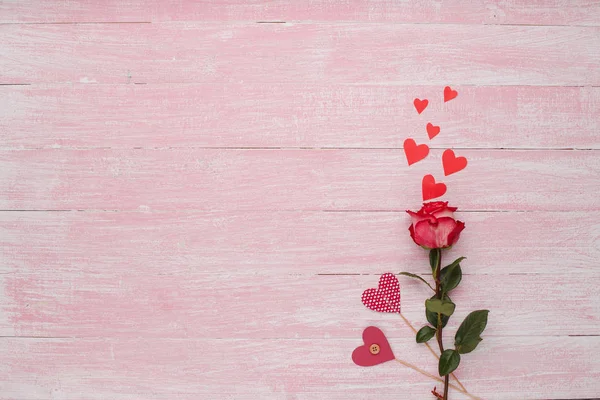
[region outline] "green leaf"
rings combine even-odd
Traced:
[[[472,352],[478,345],[483,339],[479,337],[478,338],[468,341],[456,346],[456,350],[461,354],[466,354]]]
[[[430,340],[436,333],[436,329],[433,328],[429,326],[424,326],[418,331],[416,335],[416,339],[417,343],[424,343]]]
[[[429,311],[426,308],[426,317],[428,322],[433,326],[437,327],[438,323],[438,313],[434,313]],[[442,315],[441,318],[442,324],[442,328],[446,326],[450,318],[449,316]]]
[[[440,376],[444,376],[448,375],[454,371],[459,366],[460,362],[460,354],[456,350],[452,349],[446,349],[441,355],[439,361],[439,365],[438,370]]]
[[[443,268],[440,273],[440,280],[443,291],[447,293],[457,287],[460,282],[462,278],[462,271],[460,266],[460,262],[465,258],[461,257],[449,265]]]
[[[466,349],[472,351],[481,340],[480,336],[484,330],[487,324],[489,310],[478,310],[477,311],[471,312],[465,319],[460,326],[455,335],[455,346],[461,348],[461,352],[470,352],[464,350]]]
[[[431,249],[429,253],[429,257],[431,269],[432,269],[433,275],[435,277],[436,270],[441,256],[441,249]]]
[[[432,326],[437,327],[438,325],[438,313],[431,312],[426,309],[425,311],[427,320]],[[449,316],[441,315],[442,327],[442,328],[446,326],[450,318]],[[444,299],[450,301],[451,301],[450,297],[446,294],[444,294]],[[430,298],[431,299],[435,299],[436,297],[435,295]]]
[[[451,316],[455,309],[455,304],[448,300],[442,300],[434,298],[435,299],[427,299],[425,302],[426,309],[431,312],[435,313],[439,313],[447,316]]]
[[[419,275],[407,272],[400,272],[400,275],[403,275],[421,280],[424,283],[428,286],[434,291],[436,290],[425,280],[425,279],[420,276]]]
[[[460,262],[461,262],[465,259],[467,258],[465,257],[459,257],[459,258],[455,260],[450,264],[445,267],[449,267],[460,264]]]

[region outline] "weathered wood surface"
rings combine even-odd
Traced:
[[[68,82],[73,83],[260,83],[265,85],[286,82],[328,82],[367,85],[377,84],[402,85],[550,85],[573,86],[600,85],[600,27],[394,24],[333,23],[327,24],[301,23],[271,24],[241,23],[198,23],[187,22],[158,24],[0,24],[0,84],[22,84]]]
[[[149,275],[198,273],[215,274],[246,274],[294,276],[312,276],[320,274],[380,274],[405,270],[428,272],[423,261],[424,251],[408,239],[409,216],[402,212],[210,212],[188,211],[164,212],[74,212],[0,212],[0,257],[3,261],[0,273],[9,276],[52,272],[58,275],[94,274],[100,271],[129,274],[144,271]],[[459,212],[457,216],[468,224],[459,241],[444,257],[453,260],[464,254],[469,258],[464,263],[464,274],[491,276],[511,274],[569,275],[585,277],[599,273],[596,263],[600,256],[600,212]],[[127,270],[121,270],[121,265],[127,265]]]
[[[457,154],[468,158],[469,166],[462,172],[444,178],[441,162],[442,150],[432,150],[426,159],[408,168],[402,149],[374,149],[288,150],[270,149],[248,150],[182,148],[176,149],[8,150],[0,151],[0,189],[5,195],[0,201],[0,208],[7,210],[71,210],[76,209],[137,210],[245,210],[249,211],[308,210],[350,211],[355,210],[405,210],[421,203],[421,177],[430,173],[448,185],[448,197],[465,210],[503,210],[600,211],[600,201],[597,188],[600,171],[600,156],[597,150],[584,151],[460,150]],[[501,189],[494,190],[500,179]]]
[[[457,147],[539,149],[600,149],[600,87],[555,87],[517,86],[497,87],[453,86],[459,93],[457,100],[443,104],[441,88],[428,86],[352,85],[345,84],[292,82],[267,85],[249,82],[221,84],[90,85],[86,84],[64,85],[0,86],[0,118],[1,148],[109,147],[113,148],[228,147],[402,148],[405,137],[409,135],[436,148]],[[415,97],[430,98],[430,104],[422,115],[416,114],[411,104]],[[441,127],[441,133],[429,142],[425,129],[428,121]]]
[[[468,224],[459,243],[445,256],[448,261],[465,254],[464,280],[453,296],[459,306],[445,336],[448,344],[462,317],[475,308],[490,308],[490,322],[479,350],[465,356],[456,374],[470,391],[484,399],[592,399],[600,396],[600,312],[597,306],[600,250],[600,2],[579,0],[491,1],[270,1],[10,1],[0,2],[0,400],[162,399],[300,399],[305,400],[424,399],[436,383],[396,363],[361,369],[349,360],[365,326],[376,325],[385,331],[397,356],[435,374],[435,360],[397,315],[373,313],[360,304],[361,291],[376,286],[380,273],[407,270],[427,275],[426,253],[409,240],[406,210],[420,206],[420,177],[430,172],[450,186],[445,198],[462,209],[458,216]],[[419,282],[401,276],[403,314],[418,328],[424,323],[423,301],[430,290]],[[432,146],[430,157],[408,168],[402,148],[407,136]],[[444,178],[440,158],[446,147],[469,159],[467,170]],[[445,84],[459,90],[459,98],[445,104],[441,99]],[[410,103],[417,97],[430,99],[430,106],[419,116]],[[431,142],[424,131],[427,121],[441,126],[442,132]],[[450,400],[467,398],[453,391]]]
[[[24,274],[4,275],[4,320],[0,325],[0,334],[5,336],[78,337],[140,337],[181,337],[250,339],[259,338],[360,338],[362,330],[367,326],[404,325],[398,315],[376,313],[365,308],[360,301],[362,292],[371,287],[377,287],[378,275],[342,276],[294,276],[291,272],[260,276],[250,268],[240,273],[222,264],[220,272],[206,274],[200,261],[182,260],[178,271],[165,270],[155,274],[143,269],[123,268],[130,262],[112,257],[117,267],[58,274],[42,262],[37,264],[37,270]],[[600,273],[568,277],[564,275],[515,274],[469,275],[451,297],[458,306],[453,316],[455,321],[444,330],[451,339],[461,321],[474,309],[491,309],[486,337],[541,336],[597,335],[600,313],[596,304],[589,301],[596,289],[587,282],[598,280]],[[427,323],[424,314],[424,299],[431,296],[431,290],[421,282],[402,277],[402,313],[419,328]],[[426,272],[426,266],[413,271]]]
[[[135,0],[71,1],[49,0],[41,2],[33,0],[5,0],[0,3],[0,23],[39,22],[51,23],[74,22],[149,22],[187,20],[214,21],[234,21],[238,20],[265,21],[341,21],[415,23],[488,24],[563,25],[600,25],[600,5],[597,1],[581,0],[557,0],[515,1],[471,0],[467,2],[460,0],[421,0],[417,2],[394,0],[347,0],[343,1],[329,0],[252,0],[198,1],[157,0],[149,1]]]
[[[351,363],[349,355],[354,348],[362,343],[357,339],[269,339],[239,340],[220,338],[153,339],[147,338],[57,339],[37,338],[21,339],[5,338],[0,343],[3,361],[0,371],[0,399],[41,400],[59,398],[68,400],[87,399],[128,399],[136,398],[192,400],[200,398],[215,398],[253,400],[257,398],[318,400],[367,399],[423,399],[438,384],[395,362],[386,363],[375,368],[360,368]],[[538,399],[551,397],[557,399],[594,398],[599,391],[600,373],[594,354],[600,351],[600,339],[596,337],[570,337],[539,336],[490,338],[482,343],[481,348],[471,354],[457,375],[468,390],[484,399],[512,400],[525,398]],[[434,373],[431,354],[408,337],[390,341],[397,357],[424,366],[426,371]],[[468,398],[452,391],[451,399],[464,400]]]

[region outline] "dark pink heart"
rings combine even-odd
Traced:
[[[363,339],[364,345],[357,347],[352,354],[352,359],[355,364],[365,367],[377,365],[389,361],[394,360],[395,358],[388,341],[384,334],[378,327],[370,326],[363,331]]]
[[[362,295],[362,303],[369,309],[380,312],[395,313],[400,313],[400,288],[398,280],[392,273],[385,273],[380,277],[378,287],[377,289],[372,288],[364,291]]]

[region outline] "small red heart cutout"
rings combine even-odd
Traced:
[[[378,365],[395,359],[394,355],[387,339],[383,333],[378,327],[370,326],[363,331],[363,339],[364,345],[357,347],[352,354],[352,359],[355,364],[365,367]]]
[[[391,273],[385,273],[380,277],[377,289],[371,288],[364,291],[362,295],[362,303],[369,309],[380,312],[395,313],[400,313],[400,286],[397,277]]]
[[[447,102],[457,97],[458,93],[457,91],[453,90],[448,86],[447,85],[444,89],[444,102]]]
[[[428,101],[427,99],[421,100],[417,98],[416,98],[413,103],[415,108],[420,115],[424,110],[425,110],[428,105]]]
[[[409,166],[423,159],[428,155],[429,151],[429,147],[425,144],[417,145],[415,141],[411,138],[409,138],[404,141],[404,150],[408,164]]]
[[[435,198],[443,196],[446,192],[447,189],[445,183],[436,183],[435,179],[432,175],[428,174],[423,177],[422,184],[422,193],[423,201],[426,201]]]
[[[443,152],[442,159],[443,167],[445,176],[447,176],[460,171],[467,166],[467,159],[464,157],[456,157],[452,149],[448,149]]]
[[[440,128],[441,127],[437,126],[432,125],[434,124],[428,123],[426,128],[427,130],[428,135],[431,141],[431,139],[432,139],[440,133]]]

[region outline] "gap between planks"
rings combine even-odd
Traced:
[[[160,25],[179,24],[213,25],[219,23],[226,23],[230,25],[267,24],[311,25],[350,25],[359,23],[363,25],[385,25],[408,26],[420,25],[433,26],[454,26],[458,27],[471,26],[515,27],[560,28],[596,28],[600,25],[584,24],[543,24],[521,23],[464,23],[420,22],[369,21],[345,20],[316,20],[305,19],[301,20],[273,21],[239,20],[228,20],[224,21],[210,20],[184,20],[162,21],[89,21],[67,22],[0,22],[0,26],[7,25],[18,25],[22,26],[29,25],[117,25],[144,24]]]
[[[358,147],[309,147],[305,146],[299,147],[288,146],[284,147],[267,147],[263,146],[251,147],[247,146],[243,147],[239,146],[184,146],[150,147],[137,146],[129,147],[96,146],[60,146],[24,147],[0,147],[0,151],[16,151],[55,150],[116,150],[151,150],[162,151],[187,149],[208,150],[310,150],[308,151],[320,150],[403,150],[403,147],[372,147],[368,146]],[[455,146],[437,146],[428,144],[429,150],[444,150],[449,148],[457,150],[492,151],[502,150],[519,151],[600,151],[600,148],[584,147],[571,147],[565,148],[557,147],[477,147]]]

